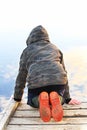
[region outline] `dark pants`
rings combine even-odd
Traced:
[[[38,108],[39,108],[39,103],[38,98],[40,93],[44,91],[48,93],[48,94],[53,91],[57,92],[60,96],[60,100],[62,105],[64,102],[63,96],[65,89],[65,85],[51,85],[49,86],[43,87],[35,89],[28,89],[28,99],[27,104],[33,107]]]

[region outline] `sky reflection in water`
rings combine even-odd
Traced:
[[[80,47],[72,49],[72,51],[69,51],[65,54],[66,64],[67,69],[69,78],[70,89],[71,97],[77,98],[78,99],[82,101],[87,101],[87,86],[86,88],[87,84],[87,47]]]

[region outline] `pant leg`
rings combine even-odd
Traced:
[[[64,98],[60,95],[59,94],[61,105],[65,104],[64,103]]]
[[[65,88],[63,88],[55,91],[59,94],[57,95],[59,95],[61,104],[63,105],[65,101],[63,97],[65,90]]]
[[[44,89],[43,90],[44,91],[48,92],[49,93],[53,91],[56,91],[60,96],[61,105],[62,104],[64,104],[64,98],[63,97],[65,89],[65,85],[52,85],[51,87],[49,86]],[[38,94],[36,90],[36,93],[34,92],[35,93],[28,91],[28,99],[27,104],[33,107],[38,108],[39,108],[39,103],[38,98],[39,94],[43,91],[41,90],[40,92],[39,90]]]
[[[37,95],[33,93],[28,92],[28,99],[27,104],[35,108],[39,108],[39,106],[38,95]]]
[[[40,96],[35,96],[37,97],[32,98],[32,101],[33,107],[38,108],[39,108],[39,102],[38,97]]]

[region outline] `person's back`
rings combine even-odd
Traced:
[[[60,52],[54,45],[47,41],[43,40],[40,40],[38,41],[28,45],[27,50],[28,58],[26,64],[26,65],[28,69],[28,74],[27,79],[28,85],[30,89],[36,88],[49,85],[60,84],[66,84],[67,80],[67,76],[62,64],[60,63],[61,61],[61,54]]]
[[[31,32],[26,42],[27,44],[27,48],[25,48],[20,58],[20,63],[19,72],[16,81],[14,96],[14,100],[17,101],[21,101],[22,96],[23,94],[23,90],[25,86],[25,85],[27,81],[28,93],[28,99],[27,104],[33,106],[31,107],[35,107],[39,108],[41,117],[43,121],[49,121],[51,117],[51,113],[55,121],[59,121],[62,119],[63,115],[63,110],[61,104],[65,102],[69,103],[71,99],[70,97],[69,90],[67,75],[63,59],[63,55],[61,51],[54,45],[50,42],[48,34],[46,30],[41,26],[36,26]],[[50,104],[51,102],[52,108],[52,113],[51,111]],[[74,100],[75,102],[76,103],[80,103],[78,102]],[[73,101],[71,102],[72,104],[73,102]],[[46,113],[45,115],[43,114]],[[56,114],[55,112],[56,110]]]

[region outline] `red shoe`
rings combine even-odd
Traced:
[[[52,107],[52,117],[53,117],[55,121],[61,121],[63,117],[63,109],[60,101],[60,97],[59,97],[58,93],[53,91],[53,92],[50,93],[50,100]]]
[[[40,92],[39,99],[39,107],[40,115],[43,121],[46,122],[50,121],[51,117],[51,112],[49,102],[49,97],[47,92],[42,92],[41,94]]]

